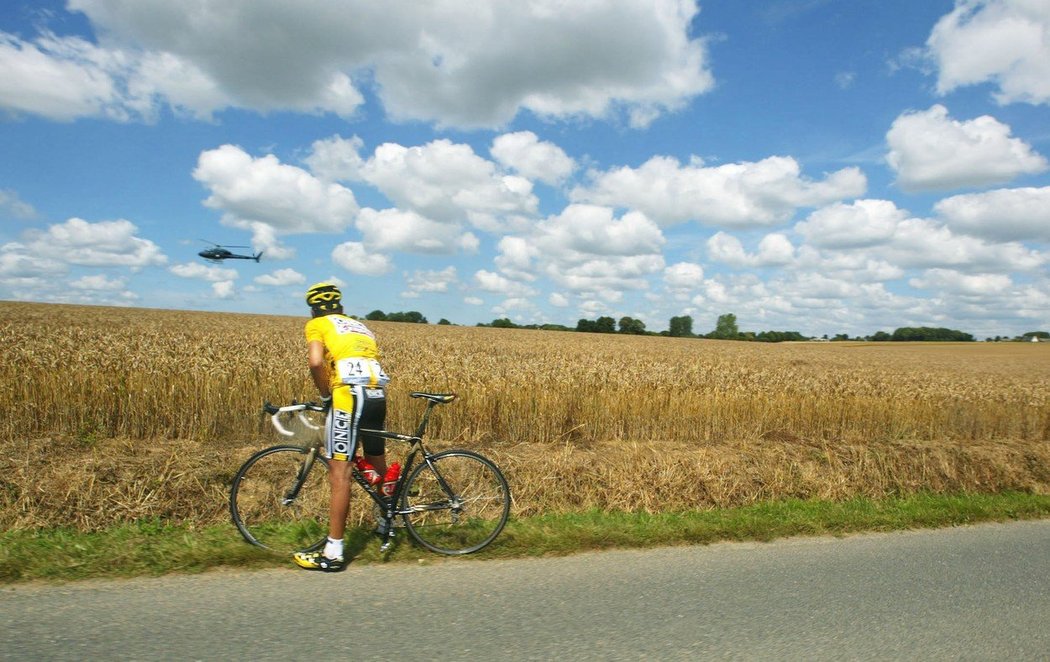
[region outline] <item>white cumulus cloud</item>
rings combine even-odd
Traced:
[[[340,232],[351,224],[359,208],[352,192],[339,184],[322,181],[303,169],[282,163],[273,155],[254,158],[239,147],[227,144],[201,153],[192,176],[211,192],[204,202],[206,206],[223,212],[223,222],[232,226],[251,229],[255,223],[281,233]]]
[[[764,236],[760,241],[756,253],[747,253],[739,239],[724,232],[720,231],[708,239],[707,244],[708,253],[712,260],[740,267],[753,267],[757,268],[790,264],[794,257],[795,250],[789,239],[781,233],[775,233]]]
[[[8,216],[19,219],[31,219],[36,217],[37,213],[33,206],[28,203],[21,200],[17,192],[9,189],[0,189],[0,219],[4,216]]]
[[[16,242],[11,242],[0,247],[0,276],[12,282],[25,279],[41,279],[66,273],[69,267],[66,263],[54,258],[29,254],[26,245]]]
[[[909,284],[916,288],[929,289],[965,296],[985,296],[1003,293],[1013,285],[1011,278],[1004,274],[969,274],[947,269],[931,269],[924,272],[922,276],[910,279]]]
[[[407,289],[400,295],[407,298],[418,298],[427,294],[448,292],[450,287],[458,282],[457,270],[453,265],[441,270],[416,270],[410,275],[406,275]]]
[[[889,148],[886,161],[897,174],[897,181],[905,190],[939,190],[1004,183],[1020,175],[1044,172],[1050,167],[1046,159],[1020,139],[1012,137],[1010,127],[987,115],[966,121],[958,121],[949,117],[947,108],[936,104],[928,110],[904,113],[895,120],[886,137]]]
[[[936,63],[938,71],[937,90],[943,95],[960,87],[990,82],[997,86],[995,97],[1002,104],[1017,102],[1044,104],[1050,102],[1050,4],[1042,0],[964,0],[956,3],[954,10],[939,20],[927,40],[927,54]]]
[[[795,225],[794,230],[813,245],[831,248],[856,248],[884,243],[892,237],[899,223],[907,218],[907,212],[899,209],[890,201],[883,200],[866,199],[855,201],[849,204],[837,203],[815,211],[805,220]]]
[[[646,289],[648,276],[661,272],[665,266],[662,250],[665,240],[658,226],[640,212],[629,212],[617,218],[611,208],[594,205],[574,204],[534,225],[527,234],[505,237],[498,244],[498,254],[495,261],[500,273],[482,271],[475,280],[487,286],[494,282],[501,283],[492,289],[509,295],[508,288],[532,289],[525,284],[544,276],[558,286],[586,298],[598,298],[610,301],[622,299],[622,289]]]
[[[118,101],[118,94],[105,61],[105,54],[95,46],[81,39],[59,40],[50,35],[43,36],[37,43],[26,42],[11,34],[0,32],[0,107],[19,113],[39,114],[52,119],[67,121],[83,116],[121,116],[111,108]]]
[[[184,263],[174,265],[169,268],[169,271],[178,276],[184,278],[188,278],[199,279],[211,282],[228,281],[232,281],[238,277],[236,269],[214,266],[210,266],[197,263]]]
[[[815,207],[846,198],[860,196],[866,189],[866,179],[859,169],[851,167],[829,174],[821,181],[812,181],[802,176],[798,162],[789,157],[770,157],[758,162],[746,162],[708,167],[699,158],[685,166],[674,158],[658,156],[650,159],[638,168],[624,167],[592,173],[592,185],[573,189],[571,196],[573,200],[640,210],[663,227],[691,220],[707,225],[731,228],[764,227],[788,221],[799,207]]]
[[[236,291],[234,282],[231,280],[227,281],[212,282],[212,286],[213,293],[217,299],[231,299],[236,297]]]
[[[328,138],[316,141],[312,144],[310,153],[304,160],[312,173],[325,180],[338,181],[355,181],[361,179],[361,170],[365,160],[359,154],[364,145],[363,140],[356,136],[349,139],[336,135]]]
[[[527,285],[510,279],[497,273],[485,270],[480,270],[474,274],[474,281],[478,288],[486,292],[500,294],[505,296],[526,297],[531,296],[535,294],[535,290]]]
[[[979,193],[954,196],[940,201],[935,206],[935,212],[955,231],[995,241],[1037,241],[1050,242],[1050,187],[1002,189]]]
[[[126,279],[121,277],[115,278],[109,278],[102,274],[95,274],[81,277],[70,282],[70,286],[75,289],[82,290],[110,292],[123,290],[126,284]]]
[[[388,256],[371,251],[359,242],[344,242],[333,249],[331,256],[334,263],[354,274],[378,276],[389,272],[392,268],[392,263]]]
[[[543,234],[538,243],[549,252],[612,256],[629,256],[641,253],[657,253],[665,242],[660,228],[642,213],[630,212],[616,219],[611,208],[594,205],[575,204],[567,207],[558,215],[547,219],[539,225],[539,232]]]
[[[378,189],[400,209],[414,212],[436,221],[452,223],[467,221],[476,227],[486,230],[498,230],[503,227],[505,216],[534,215],[539,205],[530,182],[523,177],[501,174],[495,164],[477,155],[469,145],[439,139],[422,146],[405,147],[395,143],[381,144],[360,170],[363,179]]]
[[[471,232],[465,232],[456,224],[442,223],[432,220],[412,211],[402,211],[398,209],[375,210],[367,208],[361,211],[356,224],[364,238],[364,243],[369,249],[382,252],[399,251],[414,253],[449,254],[460,252],[471,253],[477,251],[479,241]]]
[[[254,282],[261,285],[270,286],[282,286],[303,284],[306,280],[304,275],[293,269],[289,268],[283,268],[275,271],[271,273],[258,276],[254,278]]]
[[[683,262],[668,266],[664,271],[664,280],[670,290],[689,290],[698,288],[703,284],[704,278],[704,271],[701,265],[694,263],[687,263]]]
[[[1031,271],[1046,265],[1050,255],[1026,247],[1018,242],[1000,243],[991,243],[978,238],[962,235],[956,235],[947,227],[933,220],[910,218],[899,223],[892,240],[874,254],[895,265],[906,268],[949,268],[969,272],[994,272]]]
[[[549,142],[541,142],[532,131],[522,131],[500,135],[494,140],[490,152],[501,164],[516,171],[527,178],[555,185],[567,179],[576,168],[576,163],[558,146]]]
[[[0,98],[3,106],[54,118],[154,116],[162,103],[176,111],[204,117],[224,107],[336,114],[350,119],[362,111],[361,84],[375,90],[388,115],[399,120],[421,120],[446,126],[493,127],[506,124],[524,109],[546,118],[607,117],[622,110],[631,125],[644,126],[662,114],[674,111],[714,86],[704,40],[689,35],[699,10],[694,0],[629,0],[552,4],[547,0],[498,0],[479,9],[470,3],[376,3],[363,0],[312,0],[306,5],[275,0],[203,0],[188,4],[162,1],[70,0],[68,10],[82,12],[101,39],[98,43],[40,34],[29,42],[8,34],[0,44]]]
[[[167,258],[154,242],[136,236],[138,229],[132,222],[122,219],[110,221],[89,222],[79,218],[72,218],[64,223],[51,225],[45,230],[30,230],[25,234],[24,251],[36,257],[42,257],[74,265],[101,267],[129,267],[135,269],[166,264]]]

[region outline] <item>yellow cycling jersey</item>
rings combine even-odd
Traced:
[[[325,359],[329,367],[330,381],[333,388],[342,384],[353,384],[373,387],[386,385],[389,379],[382,369],[378,361],[379,353],[374,334],[362,322],[341,314],[331,314],[311,319],[305,326],[306,342],[319,341],[325,346]]]

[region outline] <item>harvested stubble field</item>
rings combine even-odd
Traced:
[[[734,506],[787,497],[838,499],[932,492],[1023,490],[1050,493],[1050,344],[754,343],[372,322],[391,376],[388,428],[412,431],[423,406],[406,395],[413,390],[456,391],[461,400],[437,411],[429,432],[436,448],[459,446],[479,449],[498,462],[511,482],[517,515],[597,509],[661,511]],[[227,521],[226,492],[236,468],[251,452],[279,440],[261,413],[261,401],[284,402],[315,397],[305,366],[304,318],[0,302],[0,529],[67,526],[90,530],[138,518],[157,518],[196,525]],[[351,515],[359,520],[369,511],[358,500]]]

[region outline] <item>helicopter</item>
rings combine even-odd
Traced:
[[[231,252],[228,248],[251,248],[247,246],[225,246],[217,244],[213,242],[204,242],[212,244],[212,247],[199,252],[198,255],[212,262],[220,262],[227,259],[243,259],[252,260],[259,262],[263,252],[261,251],[253,255],[242,255]]]

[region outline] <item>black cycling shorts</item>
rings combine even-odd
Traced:
[[[385,389],[359,385],[340,385],[333,389],[333,402],[326,421],[325,442],[325,456],[329,459],[347,461],[354,456],[359,437],[362,445],[364,454],[376,456],[385,454],[385,438],[376,435],[358,432],[362,429],[384,430],[386,409]]]

